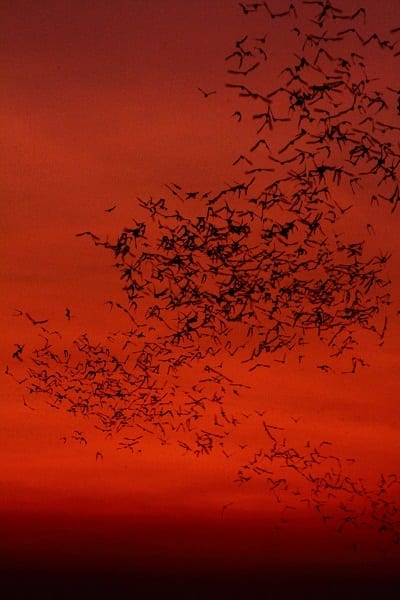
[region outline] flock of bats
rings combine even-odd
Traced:
[[[363,236],[355,240],[347,223],[354,212],[361,217],[366,202],[392,216],[399,202],[399,171],[400,91],[368,76],[366,52],[382,53],[395,64],[400,48],[399,26],[385,39],[370,31],[363,7],[351,13],[327,0],[299,1],[276,13],[266,2],[239,3],[244,16],[279,29],[296,49],[277,79],[268,76],[273,49],[268,46],[269,33],[255,38],[249,34],[236,41],[227,57],[227,88],[238,96],[238,107],[232,116],[241,128],[244,122],[255,122],[255,142],[233,162],[242,178],[215,192],[185,190],[179,183],[167,183],[166,197],[139,199],[136,217],[111,241],[88,231],[77,233],[112,254],[126,302],[107,301],[111,310],[120,312],[127,325],[96,342],[83,333],[66,349],[61,331],[50,330],[47,320],[38,320],[21,310],[14,315],[28,318],[42,340],[28,356],[24,344],[18,343],[11,359],[18,369],[5,369],[25,390],[24,401],[29,408],[35,395],[45,400],[52,408],[87,417],[103,433],[116,439],[119,448],[139,453],[147,439],[156,439],[162,445],[173,443],[197,457],[217,451],[238,464],[236,480],[240,485],[256,480],[263,481],[265,490],[276,497],[283,523],[290,511],[305,505],[318,511],[327,527],[331,521],[339,533],[350,526],[374,528],[396,544],[400,542],[400,507],[396,500],[400,479],[396,473],[382,474],[376,486],[351,474],[353,460],[334,455],[329,440],[292,447],[286,429],[270,421],[267,412],[248,408],[251,387],[234,379],[232,363],[250,371],[269,369],[294,359],[298,364],[317,353],[322,357],[314,366],[327,374],[346,359],[345,373],[354,374],[368,365],[362,351],[365,344],[383,345],[388,322],[391,281],[386,268],[391,254],[367,250],[375,233],[374,223],[365,223]],[[239,432],[256,427],[264,441],[260,449]],[[88,444],[84,431],[76,430],[62,440]],[[206,99],[218,92],[199,89]],[[104,458],[99,450],[95,460]]]

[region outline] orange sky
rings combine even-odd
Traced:
[[[2,260],[0,310],[2,372],[9,363],[16,342],[34,346],[36,331],[27,319],[14,316],[16,308],[47,320],[71,339],[84,331],[99,339],[115,330],[116,317],[103,302],[119,295],[118,275],[111,267],[111,256],[74,234],[86,230],[114,234],[138,213],[136,198],[166,194],[164,184],[176,180],[186,189],[216,190],[240,177],[231,164],[254,137],[253,123],[239,127],[231,117],[238,101],[224,89],[226,56],[242,32],[267,33],[271,23],[246,22],[236,3],[229,0],[81,2],[38,1],[34,2],[2,2],[1,102],[2,166],[0,217]],[[232,482],[242,459],[238,450],[231,461],[219,454],[195,460],[174,446],[147,445],[139,455],[119,451],[115,440],[106,440],[87,423],[28,399],[35,410],[23,407],[21,390],[11,379],[1,375],[0,433],[0,519],[4,519],[6,536],[0,541],[0,555],[8,554],[10,564],[32,559],[37,552],[47,561],[63,543],[68,549],[76,546],[75,534],[86,536],[83,546],[101,564],[139,560],[138,547],[128,541],[128,532],[136,530],[143,552],[141,561],[161,563],[167,555],[177,563],[183,555],[209,563],[205,556],[214,550],[217,564],[245,564],[244,554],[256,558],[261,569],[271,558],[270,550],[263,555],[264,544],[273,544],[278,569],[289,558],[290,564],[339,563],[362,566],[375,559],[376,538],[364,539],[365,551],[351,554],[351,545],[365,538],[349,535],[345,541],[318,521],[318,516],[299,509],[282,531],[274,530],[282,509],[257,485],[239,487]],[[249,374],[232,358],[225,368],[253,386],[241,399],[246,410],[265,409],[273,422],[286,428],[292,443],[304,444],[308,440],[331,440],[338,455],[357,458],[352,470],[373,481],[382,473],[396,472],[400,457],[399,360],[400,354],[398,308],[399,211],[391,215],[387,207],[372,210],[366,200],[350,226],[365,237],[364,223],[374,220],[376,235],[368,242],[373,253],[386,248],[393,256],[388,270],[394,293],[385,345],[365,347],[365,356],[372,366],[351,376],[342,374],[348,363],[329,375],[317,369],[318,349],[312,350],[301,365],[296,362]],[[373,29],[383,31],[400,23],[400,6],[396,2],[365,0]],[[63,442],[59,439],[82,426],[91,433],[88,446]],[[390,80],[384,52],[375,51],[370,68]],[[262,444],[262,432],[256,427],[245,432],[255,449]],[[109,544],[107,552],[93,551],[100,528]],[[271,54],[283,52],[286,39],[275,39]],[[312,531],[308,554],[301,556],[306,531]],[[196,88],[218,91],[206,100]],[[233,502],[221,522],[221,506]],[[74,319],[65,321],[65,307],[70,307]],[[116,203],[118,208],[111,214],[103,211]],[[54,562],[66,560],[60,549]],[[104,454],[102,462],[95,459],[98,449]],[[387,559],[390,569],[399,557]]]

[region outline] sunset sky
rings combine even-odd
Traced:
[[[4,370],[15,367],[15,344],[26,344],[25,355],[38,343],[38,329],[18,311],[49,321],[49,328],[60,330],[68,341],[86,332],[96,340],[103,340],[122,323],[104,302],[121,296],[119,277],[111,256],[76,233],[88,230],[113,237],[135,217],[142,217],[137,198],[166,196],[166,185],[176,181],[186,190],[217,190],[242,178],[232,162],[256,140],[252,119],[239,124],[232,116],[239,100],[225,87],[227,63],[225,59],[241,36],[270,34],[270,60],[288,53],[286,37],[276,34],[269,18],[246,17],[233,0],[119,0],[115,2],[40,0],[33,2],[3,0],[1,4],[1,151],[0,216],[2,269],[0,275],[1,378],[0,429],[0,557],[5,570],[77,570],[146,573],[231,573],[276,573],[276,582],[294,572],[307,579],[315,569],[355,578],[369,577],[384,581],[399,564],[399,547],[380,553],[381,537],[371,531],[351,530],[340,535],[325,525],[305,504],[281,523],[282,508],[260,482],[242,487],[233,482],[243,459],[239,448],[230,460],[221,453],[195,458],[176,446],[147,441],[141,453],[121,452],[115,439],[107,439],[81,417],[77,417],[30,398]],[[399,275],[397,266],[400,256],[399,213],[384,205],[370,207],[368,190],[361,190],[355,214],[345,227],[358,238],[368,238],[369,252],[391,252],[388,274],[392,281],[387,331],[384,346],[373,341],[361,350],[370,366],[348,375],[350,359],[326,373],[319,369],[319,349],[311,346],[304,360],[248,373],[240,362],[227,356],[226,371],[250,386],[236,407],[246,411],[265,410],[271,422],[286,429],[291,445],[330,440],[336,456],[355,458],[348,471],[374,483],[382,473],[398,472],[400,462]],[[384,32],[400,25],[400,4],[392,0],[363,0],[369,16],[366,31]],[[397,84],[383,50],[370,48],[369,72],[382,78],[382,87]],[[243,435],[254,450],[263,446],[263,431],[250,425]],[[75,429],[88,432],[88,445],[61,440]],[[360,5],[353,1],[340,4],[350,13]],[[286,1],[270,2],[276,11],[286,8]],[[375,235],[369,237],[365,224],[373,222]],[[217,92],[205,98],[198,88]],[[350,195],[341,199],[344,205],[354,202]],[[287,32],[297,24],[289,19]]]

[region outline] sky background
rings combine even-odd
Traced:
[[[76,235],[77,231],[115,232],[139,213],[136,198],[165,194],[164,184],[177,181],[186,189],[216,190],[239,177],[231,164],[255,136],[251,123],[239,126],[231,116],[238,100],[224,88],[226,57],[237,39],[250,30],[262,35],[271,29],[269,22],[247,22],[236,3],[227,0],[78,2],[4,0],[0,8],[2,26],[0,68],[3,83],[0,90],[2,136],[0,206],[1,289],[0,312],[2,373],[11,360],[14,344],[33,341],[33,328],[26,319],[15,317],[15,309],[23,310],[72,336],[86,331],[95,337],[114,330],[116,318],[104,301],[118,295],[118,275],[111,267],[111,257]],[[316,515],[305,510],[279,531],[274,528],[282,509],[257,486],[240,488],[234,484],[235,466],[222,455],[193,459],[175,447],[150,446],[134,457],[117,450],[114,442],[92,432],[88,447],[66,443],[59,439],[83,423],[45,405],[24,408],[20,389],[2,374],[0,413],[0,552],[6,565],[35,564],[62,566],[80,563],[83,555],[93,568],[139,565],[163,570],[167,564],[204,565],[208,568],[281,568],[285,563],[306,569],[314,564],[353,573],[376,561],[377,540],[362,533],[341,537],[325,528]],[[317,355],[302,362],[252,374],[252,392],[243,400],[251,410],[262,408],[300,444],[309,439],[333,440],[338,455],[357,458],[352,471],[374,480],[382,472],[395,472],[400,460],[399,358],[400,352],[398,311],[400,282],[396,265],[400,255],[398,212],[391,215],[388,208],[372,211],[366,200],[357,213],[356,222],[374,222],[376,233],[370,246],[393,253],[389,271],[393,284],[393,301],[385,345],[364,348],[371,367],[350,376],[316,370]],[[364,0],[372,26],[382,32],[400,23],[400,4],[393,1]],[[371,69],[390,79],[384,53],[375,51]],[[285,52],[285,38],[275,39],[270,54]],[[385,569],[392,569],[399,555],[387,557]],[[197,87],[218,92],[204,99]],[[72,321],[65,320],[65,307],[71,308]],[[221,506],[233,502],[221,520]],[[247,433],[256,445],[259,431]],[[105,460],[96,461],[96,451],[102,451]],[[110,214],[104,211],[116,203],[118,208]],[[348,11],[359,4],[345,2]],[[241,369],[231,361],[228,370]],[[382,564],[376,577],[384,577]],[[354,543],[364,550],[353,552]]]

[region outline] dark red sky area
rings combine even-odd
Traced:
[[[2,162],[0,218],[1,239],[0,310],[2,372],[10,364],[15,342],[33,345],[36,332],[27,319],[15,317],[15,308],[50,321],[71,339],[84,331],[100,339],[115,328],[115,316],[103,302],[119,295],[118,275],[112,270],[110,257],[75,234],[85,230],[114,234],[138,213],[137,198],[167,193],[163,184],[177,181],[186,189],[216,190],[241,177],[231,164],[255,136],[252,122],[239,126],[231,116],[238,100],[224,88],[227,55],[237,39],[247,33],[262,35],[271,31],[270,60],[286,51],[287,38],[275,35],[269,18],[246,20],[237,3],[229,0],[41,1],[4,1],[0,8],[2,32],[0,45]],[[0,419],[0,558],[11,584],[22,567],[33,578],[46,571],[55,576],[69,569],[100,573],[161,573],[167,578],[185,570],[187,590],[200,589],[199,574],[228,579],[234,571],[244,579],[265,573],[276,587],[292,573],[311,582],[317,571],[359,581],[368,577],[384,582],[395,570],[400,555],[380,552],[381,537],[357,531],[340,535],[326,527],[306,506],[277,528],[283,509],[258,485],[239,487],[232,482],[241,459],[239,452],[232,461],[221,454],[195,459],[173,446],[146,445],[141,454],[129,455],[92,430],[89,445],[65,444],[60,438],[87,424],[44,405],[23,406],[22,391],[10,378],[1,376]],[[309,439],[334,441],[336,454],[356,458],[352,472],[374,481],[383,473],[397,472],[400,458],[399,361],[399,281],[397,264],[400,257],[398,212],[372,210],[367,199],[348,227],[365,236],[364,222],[375,223],[375,237],[368,242],[372,251],[388,250],[393,256],[388,272],[394,286],[385,345],[372,344],[364,349],[371,367],[350,376],[342,374],[343,366],[329,375],[315,368],[319,356],[311,353],[305,362],[247,374],[233,358],[226,369],[238,373],[253,389],[243,400],[248,410],[265,409],[273,421],[287,428],[292,443],[304,444]],[[400,3],[388,0],[363,0],[369,16],[369,30],[384,32],[400,24]],[[393,78],[382,50],[374,49],[370,70],[388,82]],[[260,430],[249,430],[247,436],[256,447],[262,443]],[[354,1],[341,3],[349,13],[359,6]],[[197,87],[217,93],[204,99]],[[277,11],[287,3],[270,0]],[[73,319],[65,320],[65,307],[70,307]],[[103,212],[116,203],[117,209],[111,213]],[[105,459],[96,461],[96,452],[101,451]],[[232,502],[221,518],[221,507]]]

